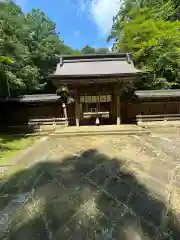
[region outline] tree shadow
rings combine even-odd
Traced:
[[[1,161],[4,157],[4,153],[9,152],[16,151],[20,150],[19,142],[18,141],[26,138],[27,137],[23,134],[24,135],[12,135],[9,134],[5,135],[0,135],[0,159]]]
[[[0,127],[0,133],[3,134],[15,136],[18,136],[22,138],[27,134],[37,133],[40,129],[40,124],[33,125],[29,125],[28,121],[24,123],[21,123],[21,125],[7,125],[9,124],[1,126]]]
[[[11,151],[11,147],[8,146],[6,145],[8,144],[15,141],[19,140],[23,138],[25,138],[25,134],[20,135],[16,134],[12,135],[14,134],[7,134],[5,135],[0,135],[0,146],[3,150],[4,147],[4,150],[7,146],[7,149],[9,148],[8,147],[10,148],[9,151],[10,149]]]
[[[45,162],[41,162],[23,170],[13,175],[1,184],[0,193],[0,238],[5,239],[76,239],[80,240],[89,239],[99,239],[108,240],[113,239],[132,240],[157,239],[155,240],[175,239],[179,239],[180,233],[180,222],[177,217],[167,205],[160,199],[152,195],[145,186],[137,178],[133,173],[129,172],[125,166],[127,160],[119,159],[111,159],[105,155],[100,153],[95,149],[90,149],[87,151],[78,153],[74,156],[69,156],[63,159],[51,160]]]
[[[4,145],[0,145],[0,150],[1,152],[6,151],[18,150],[20,149],[16,148],[10,146]]]

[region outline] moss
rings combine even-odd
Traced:
[[[8,164],[10,158],[18,152],[24,149],[32,144],[35,139],[36,138],[30,137],[22,137],[11,135],[2,135],[4,136],[0,136],[0,164]]]

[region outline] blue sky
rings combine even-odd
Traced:
[[[33,8],[38,8],[45,12],[47,16],[51,18],[56,23],[57,29],[65,43],[75,48],[81,48],[85,45],[88,44],[96,48],[101,47],[110,47],[113,43],[107,43],[106,40],[111,28],[112,24],[112,19],[116,14],[120,6],[120,0],[15,0],[16,3],[20,5],[25,12],[29,11]]]

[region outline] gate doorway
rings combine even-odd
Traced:
[[[103,94],[102,96],[99,92],[97,95],[88,95],[80,96],[80,117],[81,125],[95,125],[96,118],[98,117],[100,121],[100,125],[105,125],[112,124],[112,95],[108,94]]]

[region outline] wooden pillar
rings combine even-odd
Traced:
[[[117,88],[116,83],[113,84],[112,95],[112,104],[111,108],[112,106],[111,112],[112,110],[112,115],[113,123],[115,123],[116,119],[116,107],[117,103],[115,102],[117,102],[116,95],[116,86]]]
[[[100,99],[99,86],[97,83],[95,86],[95,94],[92,94],[96,96],[96,107],[98,113],[100,110]]]
[[[120,125],[121,123],[120,109],[120,96],[117,95],[117,125]]]
[[[75,116],[76,126],[79,126],[80,124],[80,98],[78,90],[78,88],[75,88],[75,92],[74,90],[75,94]]]
[[[119,82],[116,86],[115,93],[116,91],[116,110],[117,122],[116,120],[117,125],[120,125],[121,124],[121,120],[120,107],[120,87]]]
[[[113,123],[114,117],[114,109],[113,111],[114,107],[114,95],[112,91],[111,92],[111,102],[109,104],[110,110],[109,108],[110,114],[110,115],[112,123]]]

